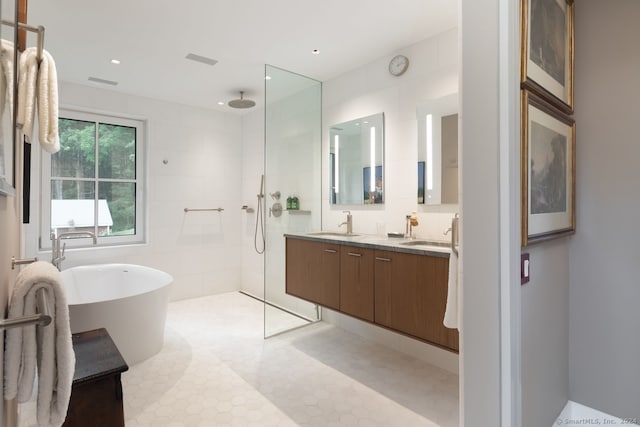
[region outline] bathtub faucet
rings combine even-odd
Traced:
[[[87,231],[72,231],[68,232],[63,232],[56,236],[55,232],[51,233],[50,237],[52,241],[52,264],[61,271],[61,262],[65,259],[64,252],[65,254],[66,243],[63,243],[61,248],[61,240],[65,239],[86,238],[92,238],[95,246],[97,243],[97,236],[93,232]]]

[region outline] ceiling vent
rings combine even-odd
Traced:
[[[214,59],[199,55],[192,53],[190,53],[185,56],[186,59],[212,66],[218,63],[218,61]]]
[[[88,80],[94,82],[113,86],[117,86],[118,84],[118,82],[99,78],[95,77],[89,77]]]

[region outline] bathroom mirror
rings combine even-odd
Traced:
[[[418,145],[418,160],[417,164],[418,176],[418,187],[417,200],[418,204],[433,205],[458,204],[458,97],[457,92],[441,98],[422,101],[417,107]]]
[[[384,112],[333,125],[329,128],[330,148],[329,157],[330,183],[330,203],[338,205],[355,205],[384,204]]]
[[[2,22],[0,29],[0,106],[0,195],[8,195],[15,196],[14,179],[15,172],[14,155],[15,126],[14,117],[14,95],[16,87],[14,77],[16,73],[16,51],[13,46],[17,38],[17,27],[11,23],[16,19],[16,2],[9,1],[1,3],[0,15]]]

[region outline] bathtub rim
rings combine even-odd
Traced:
[[[139,264],[123,263],[102,263],[98,264],[89,264],[76,266],[65,269],[60,272],[62,280],[62,284],[67,294],[67,306],[77,306],[94,304],[98,304],[111,301],[117,301],[151,293],[165,287],[170,287],[173,283],[174,279],[172,275],[164,271],[151,267]],[[70,292],[67,286],[73,286],[76,282],[73,273],[76,271],[81,271],[106,269],[111,270],[121,269],[128,268],[142,272],[151,272],[154,276],[164,279],[158,281],[154,287],[143,292],[139,292],[134,294],[103,299],[83,302],[71,302],[69,299]],[[67,275],[72,282],[70,284],[66,282]]]

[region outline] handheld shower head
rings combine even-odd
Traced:
[[[259,194],[256,196],[259,198],[263,198],[264,196],[264,174],[261,175],[261,180]]]

